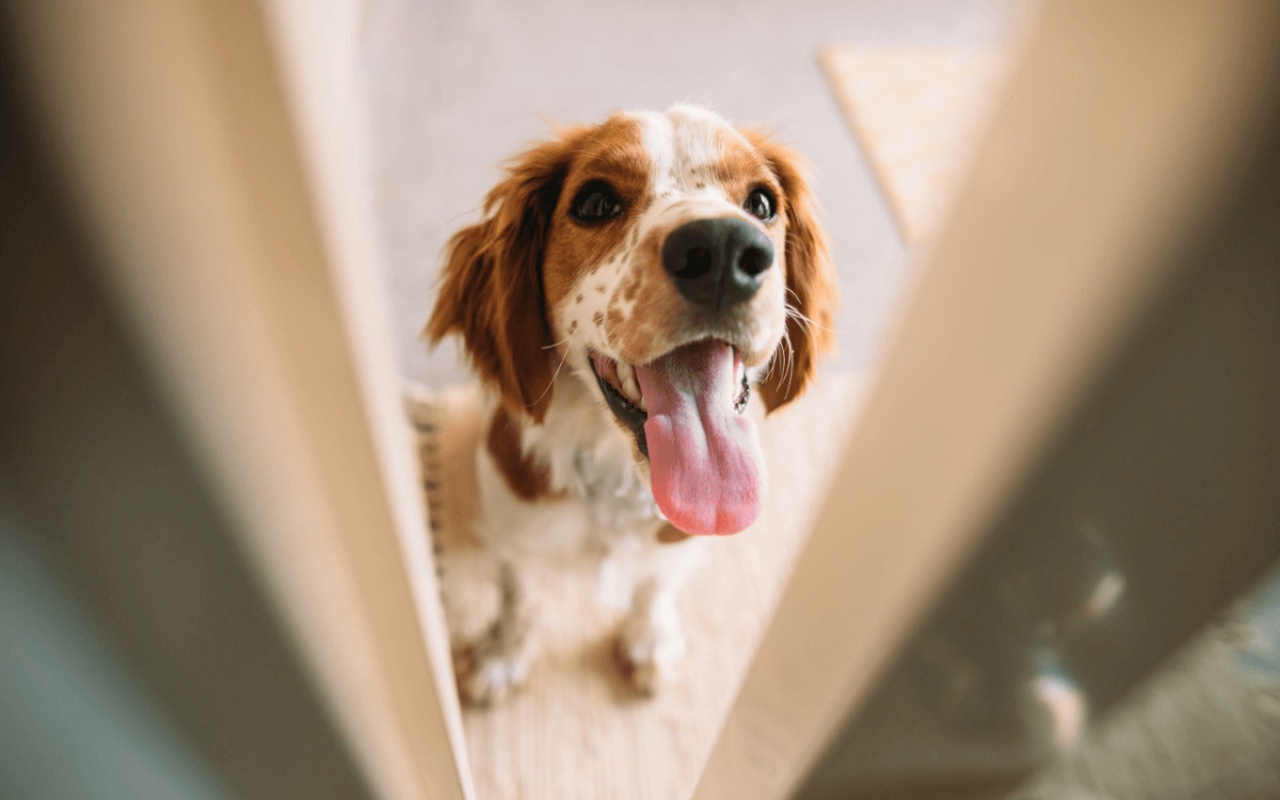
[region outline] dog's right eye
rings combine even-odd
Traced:
[[[583,222],[599,222],[621,214],[623,210],[622,203],[612,188],[602,182],[593,182],[588,184],[580,190],[571,205],[571,213],[574,218]]]

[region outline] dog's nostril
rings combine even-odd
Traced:
[[[757,246],[749,246],[743,252],[738,261],[738,269],[748,276],[754,277],[768,269],[772,262],[772,254]]]
[[[674,273],[678,277],[685,279],[694,279],[704,276],[713,268],[713,256],[708,248],[699,246],[687,250],[683,267]]]

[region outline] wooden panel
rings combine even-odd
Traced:
[[[414,488],[412,440],[397,403],[376,289],[378,276],[352,160],[351,118],[357,115],[348,78],[326,86],[333,96],[321,97],[314,76],[337,80],[344,52],[323,49],[354,35],[355,7],[341,4],[277,6],[272,18],[255,3],[27,2],[15,14],[50,136],[72,196],[108,263],[107,278],[149,354],[220,498],[244,533],[242,543],[293,632],[333,713],[379,796],[390,798],[462,798],[471,793],[419,497]],[[284,40],[295,96],[286,93],[270,23]]]
[[[158,387],[156,376],[102,283],[98,259],[53,181],[46,153],[30,136],[28,108],[15,97],[21,87],[0,83],[0,317],[0,519],[9,567],[28,576],[5,584],[8,627],[0,635],[0,709],[0,798],[204,798],[233,796],[250,800],[310,800],[325,795],[360,800],[374,797],[363,775],[236,535],[236,522],[213,494],[206,472]],[[14,78],[14,48],[0,46],[0,74]]]
[[[1012,76],[900,318],[831,492],[695,793],[695,798],[778,798],[787,796],[990,524],[1015,484],[1161,291],[1173,280],[1174,254],[1198,221],[1213,213],[1254,150],[1275,96],[1276,7],[1268,2],[1180,3],[1153,12],[1138,6],[1101,3],[1055,3],[1047,7]]]

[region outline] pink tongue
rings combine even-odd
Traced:
[[[734,382],[735,363],[732,349],[723,342],[706,340],[685,346],[635,370],[648,412],[645,431],[650,460],[653,493],[660,509],[674,526],[689,534],[729,534],[739,532],[752,523],[760,511],[764,465],[753,422],[734,411],[734,402],[742,388]]]

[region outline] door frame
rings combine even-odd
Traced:
[[[1164,291],[1179,277],[1177,253],[1203,221],[1218,214],[1269,127],[1276,89],[1277,9],[1267,2],[1173,4],[1159,9],[1112,3],[1049,2],[1011,63],[1011,74],[953,200],[949,216],[916,266],[914,282],[876,370],[853,437],[693,795],[696,800],[773,800],[791,795],[953,577],[979,545],[1027,472]]]
[[[376,796],[388,798],[456,800],[473,795],[414,451],[391,346],[365,166],[356,67],[360,6],[343,0],[210,3],[192,0],[45,3],[17,3],[11,14],[40,124],[71,203],[105,265],[104,278],[153,369],[216,497],[237,524],[240,545],[259,576]]]

